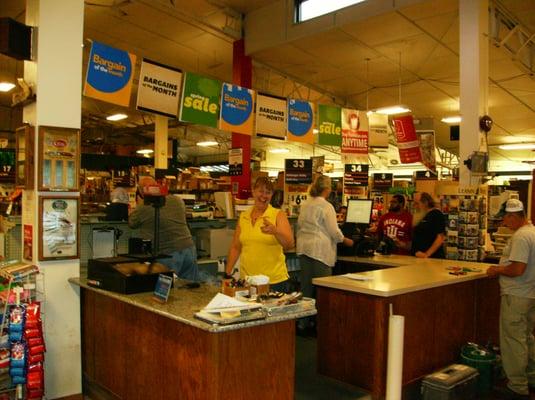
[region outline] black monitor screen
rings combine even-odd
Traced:
[[[371,220],[372,208],[373,204],[373,200],[363,199],[350,199],[348,202],[347,213],[345,222],[350,223],[365,224],[369,224]]]

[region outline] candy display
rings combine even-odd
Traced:
[[[42,399],[44,395],[44,354],[46,350],[42,329],[41,312],[41,303],[36,301],[35,276],[38,272],[37,267],[20,264],[9,263],[7,268],[0,263],[0,305],[3,305],[5,312],[0,321],[0,391],[5,392],[6,399]]]

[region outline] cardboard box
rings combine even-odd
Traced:
[[[262,285],[251,285],[250,288],[249,293],[251,296],[264,294],[268,294],[270,290],[270,286],[269,284],[266,284]]]
[[[222,281],[222,285],[221,292],[226,295],[231,297],[235,297],[239,295],[244,296],[249,294],[249,286],[239,287],[234,287],[230,286],[232,279],[225,279]]]

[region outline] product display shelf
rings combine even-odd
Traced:
[[[441,210],[445,214],[446,220],[446,232],[445,251],[447,259],[470,261],[481,261],[486,257],[485,248],[487,232],[487,198],[483,195],[443,195],[440,199]]]
[[[0,363],[6,363],[0,369],[0,400],[23,399],[41,399],[44,395],[44,340],[42,336],[41,320],[45,317],[40,305],[44,300],[44,276],[40,274],[37,266],[16,261],[0,262],[0,279],[4,284],[0,289],[0,308],[2,312],[2,319],[0,325]],[[29,360],[30,351],[28,349],[31,342],[34,347],[37,340],[42,350],[37,357],[37,362]],[[20,311],[20,305],[25,307],[25,317],[10,314]],[[26,318],[34,324],[31,335],[25,328],[29,329],[30,324],[25,324]],[[17,320],[20,324],[20,330],[16,333],[13,326]],[[34,372],[29,383],[28,376],[29,371]],[[15,367],[15,363],[24,365]]]

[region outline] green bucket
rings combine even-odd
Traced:
[[[495,372],[496,358],[495,354],[480,346],[474,344],[464,345],[461,351],[461,357],[462,363],[477,369],[479,373],[477,388],[480,394],[489,393],[493,386],[494,376]]]

